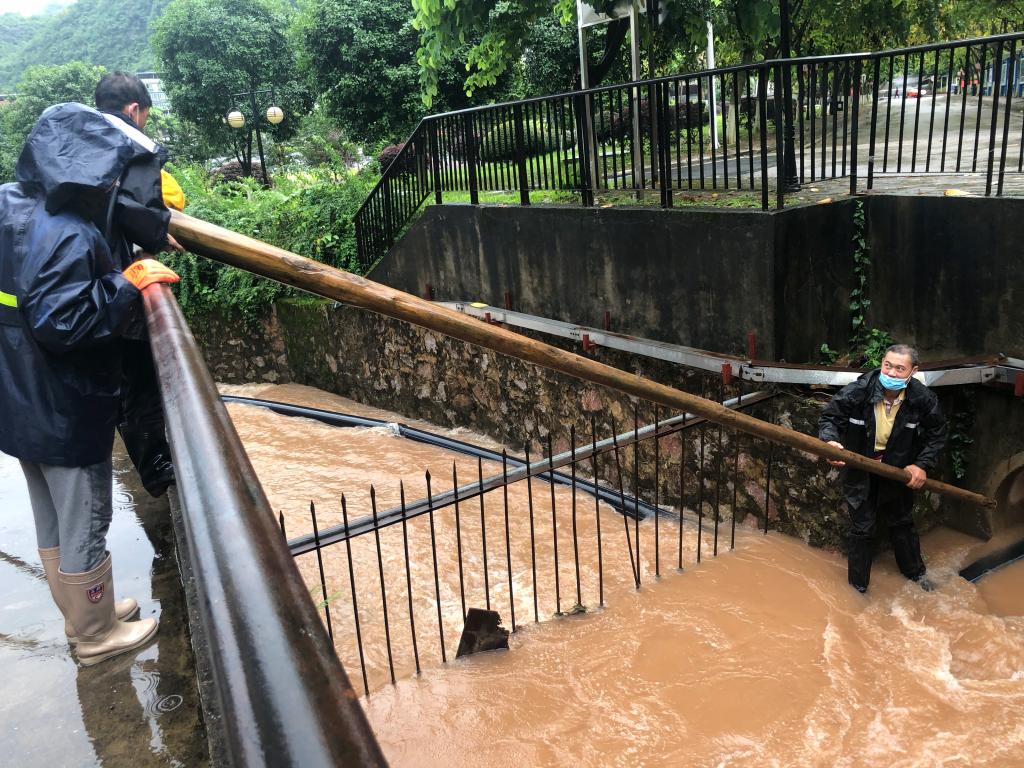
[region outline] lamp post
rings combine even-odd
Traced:
[[[251,175],[252,137],[255,132],[264,185],[269,185],[269,177],[267,171],[260,128],[261,116],[257,100],[261,97],[272,103],[262,115],[269,125],[278,125],[284,120],[284,111],[273,103],[275,99],[273,89],[254,90],[232,94],[232,102],[236,104],[247,98],[250,112],[249,120],[238,106],[228,113],[225,120],[231,128],[238,130],[247,127],[248,131],[242,154],[243,167],[246,175]]]
[[[782,84],[784,104],[784,150],[782,183],[784,192],[794,192],[799,190],[800,186],[796,168],[794,118],[792,99],[792,82],[790,65],[786,64],[782,68]],[[788,0],[780,0],[780,58],[788,60],[791,56],[789,5]]]

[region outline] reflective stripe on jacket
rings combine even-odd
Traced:
[[[79,105],[63,105],[46,110],[27,141],[17,167],[20,183],[0,186],[0,295],[7,297],[0,307],[0,451],[30,462],[67,466],[87,466],[109,457],[120,402],[122,334],[131,322],[141,319],[140,293],[124,277],[94,219],[105,211],[104,193],[135,152],[123,138],[100,133],[99,114]]]

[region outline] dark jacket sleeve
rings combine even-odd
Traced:
[[[36,257],[25,260],[26,272],[22,283],[25,287],[23,315],[34,338],[53,353],[64,353],[93,346],[117,338],[139,310],[139,291],[118,271],[96,270],[97,250],[107,248],[99,237],[91,238],[84,232],[73,230],[36,239],[34,246]],[[108,257],[99,260],[110,262]]]
[[[919,426],[919,438],[921,447],[912,463],[929,473],[937,467],[939,454],[946,442],[947,428],[937,397],[932,394],[929,399],[927,411],[922,415]]]
[[[149,253],[158,253],[166,247],[170,213],[163,201],[159,157],[153,156],[133,161],[126,169],[116,203],[115,218],[120,229],[127,239]]]
[[[842,441],[842,437],[847,428],[849,418],[855,411],[857,400],[856,394],[860,385],[856,381],[847,385],[836,394],[826,406],[819,419],[819,439],[826,441]]]

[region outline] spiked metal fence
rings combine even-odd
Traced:
[[[567,449],[556,454],[552,430],[547,433],[542,458],[533,457],[529,443],[519,458],[458,443],[443,446],[475,457],[475,478],[461,485],[457,461],[452,463],[450,489],[436,491],[439,478],[424,472],[424,498],[410,501],[405,481],[398,484],[398,504],[381,511],[377,486],[368,489],[366,515],[354,516],[352,499],[342,495],[338,511],[319,509],[310,502],[307,532],[288,541],[293,556],[306,561],[306,581],[320,585],[312,590],[340,657],[360,666],[364,692],[423,668],[426,656],[447,664],[473,607],[502,613],[514,633],[522,626],[524,614],[534,622],[605,605],[607,580],[640,587],[643,580],[642,547],[657,579],[665,568],[684,568],[684,532],[693,546],[692,556],[698,564],[708,551],[716,557],[725,534],[730,550],[735,546],[741,441],[737,432],[726,446],[723,429],[689,413],[664,418],[653,404],[654,422],[641,427],[639,407],[634,409],[632,429],[617,433],[612,420],[612,435],[600,440],[596,417],[590,418],[589,435],[580,435],[570,426]],[[722,403],[738,410],[773,410],[769,392],[743,393],[741,382],[737,397]],[[763,529],[766,534],[774,452],[768,445],[765,453]],[[617,533],[608,527],[609,506],[623,521]],[[331,422],[332,414],[301,409],[301,415]],[[525,486],[525,498],[510,504],[509,491]],[[629,577],[609,565],[610,560],[629,565]],[[591,497],[594,505],[585,512],[578,493]],[[699,433],[691,438],[693,456],[688,458],[688,431]],[[285,537],[288,529],[283,513],[278,518]],[[287,414],[277,403],[258,403]],[[684,506],[696,510],[687,524]],[[721,531],[726,506],[728,534]],[[327,515],[340,523],[324,527]],[[523,536],[509,534],[518,526]]]

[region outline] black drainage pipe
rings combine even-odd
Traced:
[[[400,423],[366,417],[360,417],[342,413],[266,400],[229,395],[222,395],[222,401],[262,407],[282,415],[309,418],[332,426],[343,427],[393,427],[401,437],[457,453],[501,464],[503,458],[501,453],[476,445],[422,430]],[[577,478],[574,485],[580,490],[596,496],[621,513],[635,518],[639,509],[640,520],[657,512],[654,506],[641,500],[637,506],[632,498],[626,498],[624,507],[618,490],[592,484],[594,483]],[[556,485],[572,486],[573,481],[570,476],[556,471],[553,475]],[[525,460],[508,455],[507,462],[510,467],[521,468],[526,466]],[[546,472],[533,475],[544,481],[550,481],[551,473]],[[407,506],[408,517],[417,516],[414,506]]]
[[[1024,539],[1014,544],[986,555],[961,570],[959,575],[969,581],[976,582],[987,574],[1024,558]]]

